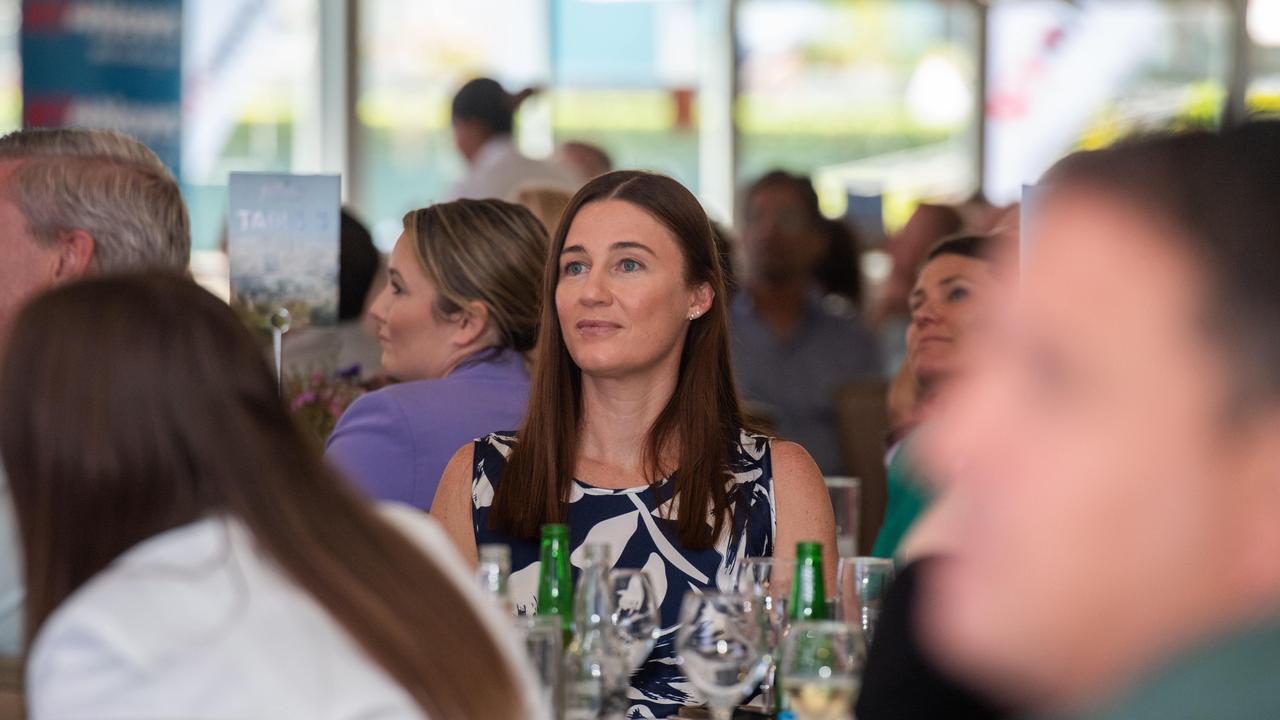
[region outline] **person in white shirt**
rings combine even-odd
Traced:
[[[69,285],[30,301],[13,324],[12,339],[24,352],[8,354],[0,371],[0,451],[5,454],[26,562],[28,636],[27,701],[31,720],[183,719],[546,718],[534,676],[496,604],[483,597],[434,520],[407,508],[378,510],[327,466],[289,416],[256,342],[227,305],[180,275],[106,276]]]
[[[465,83],[455,96],[452,105],[452,126],[456,147],[467,163],[467,173],[452,189],[448,200],[493,198],[514,201],[519,191],[526,186],[551,187],[573,193],[580,183],[570,170],[554,163],[528,158],[519,152],[512,140],[515,113],[521,103],[537,91],[531,87],[514,94],[508,93],[495,79],[478,78]]]
[[[46,289],[92,275],[157,268],[175,272],[185,272],[189,262],[190,238],[188,215],[177,183],[158,157],[137,140],[117,132],[93,129],[29,129],[9,133],[0,139],[0,259],[0,359],[5,355],[7,329],[15,315],[30,298]],[[21,647],[23,594],[18,558],[17,537],[7,491],[4,468],[0,462],[0,656],[15,656]]]

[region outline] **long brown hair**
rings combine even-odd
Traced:
[[[683,255],[685,279],[688,284],[708,283],[715,293],[711,309],[691,322],[684,344],[675,391],[648,431],[645,448],[649,484],[660,481],[662,453],[677,447],[679,464],[672,479],[674,492],[679,498],[676,522],[679,541],[691,550],[710,547],[721,533],[731,509],[725,482],[733,448],[739,444],[744,422],[732,375],[724,282],[709,220],[694,196],[677,182],[665,176],[635,171],[618,171],[599,176],[582,187],[569,203],[553,240],[543,277],[543,307],[527,415],[517,445],[509,459],[494,498],[490,518],[491,527],[516,537],[533,538],[542,524],[565,521],[581,429],[581,370],[573,361],[564,342],[554,298],[559,279],[559,257],[574,219],[584,206],[603,200],[622,200],[645,211],[672,232]],[[708,510],[715,519],[709,527]]]
[[[432,717],[516,717],[520,707],[516,673],[441,567],[377,515],[374,508],[331,471],[291,421],[255,341],[225,304],[185,279],[162,275],[108,277],[71,285],[34,300],[18,317],[0,381],[0,446],[8,471],[25,554],[27,646],[59,604],[133,545],[163,532],[213,514],[237,519],[250,531],[257,547],[320,604]]]

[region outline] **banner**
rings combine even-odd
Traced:
[[[180,179],[182,0],[23,0],[20,51],[22,64],[23,120],[25,127],[91,127],[116,129],[138,138],[158,155]]]

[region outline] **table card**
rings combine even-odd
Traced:
[[[292,329],[313,325],[329,325],[337,323],[340,208],[340,177],[335,175],[299,175],[256,173],[231,173],[229,187],[228,246],[232,301],[254,327],[270,327],[273,316],[279,324],[278,310],[287,310]]]

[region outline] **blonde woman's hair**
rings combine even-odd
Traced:
[[[495,199],[475,200],[465,199],[435,205],[406,214],[403,221],[406,236],[410,239],[420,265],[440,294],[434,310],[441,316],[453,316],[474,301],[485,305],[498,336],[498,346],[522,352],[532,350],[536,341],[541,301],[541,278],[548,251],[548,234],[538,219],[526,207]]]
[[[85,230],[95,239],[93,266],[103,273],[152,269],[185,271],[190,259],[190,222],[177,182],[156,155],[136,139],[119,132],[97,129],[31,129],[13,132],[0,138],[0,161],[19,161],[7,185],[7,194],[25,218],[29,234],[40,244],[52,244],[61,234],[73,230]]]
[[[566,208],[572,198],[572,193],[559,188],[544,186],[527,186],[520,189],[516,197],[516,201],[530,210],[542,223],[547,231],[548,235],[554,234]]]

